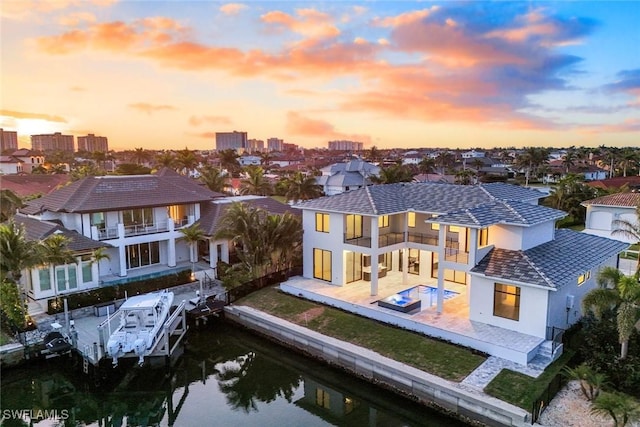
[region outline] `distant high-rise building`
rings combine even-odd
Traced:
[[[6,131],[0,128],[0,152],[7,150],[17,150],[18,146],[17,137],[17,131]]]
[[[41,151],[63,151],[74,152],[74,135],[63,135],[59,132],[52,134],[31,135],[31,140],[32,150]]]
[[[216,132],[216,150],[219,151],[230,149],[236,150],[243,149],[247,149],[247,132],[242,132],[235,131],[231,132]]]
[[[247,144],[247,151],[251,153],[259,152],[263,152],[264,150],[264,142],[263,140],[253,139],[248,139]]]
[[[268,151],[273,152],[271,151],[276,151],[280,152],[283,151],[283,146],[284,142],[282,139],[274,138],[270,138],[268,139],[267,140],[267,147]]]
[[[86,136],[78,136],[77,141],[77,151],[98,152],[108,152],[108,141],[107,137],[100,136],[96,136],[93,134],[89,134]]]
[[[328,141],[328,150],[345,151],[363,151],[363,143],[354,141],[342,140],[337,140],[333,141]]]

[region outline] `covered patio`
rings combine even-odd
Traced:
[[[371,295],[370,282],[361,280],[341,286],[336,286],[324,281],[296,276],[281,284],[280,289],[284,292],[341,309],[386,323],[465,346],[524,365],[530,362],[537,354],[544,339],[483,323],[470,321],[467,286],[446,281],[444,289],[454,292],[443,303],[443,313],[438,313],[435,298],[422,299],[422,303],[418,310],[406,313],[378,305],[378,301],[420,285],[437,288],[436,279],[427,280],[410,274],[407,283],[403,284],[403,274],[399,272],[391,272],[383,279],[379,280],[377,295]]]

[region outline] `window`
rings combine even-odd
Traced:
[[[105,226],[105,216],[104,212],[95,212],[90,214],[90,224],[91,226],[95,226],[99,229],[103,229]]]
[[[590,271],[587,271],[579,276],[577,282],[579,287],[581,285],[590,278]]]
[[[488,245],[488,228],[483,228],[479,230],[478,239],[478,247],[483,247]]]
[[[407,223],[408,227],[413,228],[417,227],[416,226],[416,216],[415,212],[408,212],[407,217]]]
[[[167,207],[168,215],[176,225],[181,226],[188,224],[189,215],[193,215],[193,205],[173,205]]]
[[[350,215],[346,215],[346,239],[351,239],[358,238],[363,236],[363,227],[362,216],[360,215],[348,214]]]
[[[440,225],[435,223],[431,223],[430,226],[431,224],[431,230],[436,231],[438,231],[440,229]]]
[[[517,321],[519,320],[520,298],[520,288],[516,286],[495,283],[494,292],[494,316],[501,317]]]
[[[51,290],[50,269],[47,267],[38,270],[39,281],[40,285],[40,290],[43,291],[47,291]]]
[[[388,215],[384,215],[379,217],[378,218],[378,227],[381,228],[389,227],[389,217]]]
[[[149,242],[147,243],[135,244],[126,246],[126,267],[127,269],[150,265],[155,264],[159,264],[159,242]]]
[[[82,255],[81,260],[82,283],[89,283],[93,281],[92,270],[92,259],[90,255]]]
[[[330,409],[330,394],[325,390],[321,388],[317,388],[316,391],[316,405],[326,409]]]
[[[359,253],[348,251],[345,258],[346,275],[345,279],[346,283],[350,283],[362,279],[362,274],[363,258],[361,253]]]
[[[329,233],[329,214],[323,213],[316,213],[316,231],[321,232]]]
[[[331,281],[332,272],[331,269],[331,251],[328,251],[314,248],[314,278],[321,279],[327,281]]]
[[[134,209],[122,211],[123,223],[126,226],[137,225],[152,226],[154,223],[153,212],[152,208],[144,208],[140,209]]]

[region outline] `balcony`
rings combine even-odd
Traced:
[[[400,243],[402,243],[405,241],[404,237],[404,233],[398,233],[390,232],[392,233],[387,233],[379,236],[378,241],[378,247],[383,247]]]
[[[416,243],[425,245],[438,246],[439,240],[437,233],[426,233],[408,232],[408,242]]]
[[[151,234],[165,232],[169,231],[169,221],[163,221],[161,222],[157,222],[153,224],[144,224],[128,225],[123,227],[123,237]],[[97,236],[98,240],[103,240],[116,239],[120,237],[119,228],[121,224],[102,228],[97,228]]]
[[[455,248],[447,247],[445,249],[445,260],[464,264],[468,264],[469,258],[469,253]]]
[[[371,236],[364,236],[354,237],[345,233],[344,236],[344,243],[363,247],[371,248]]]

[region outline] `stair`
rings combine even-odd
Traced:
[[[553,352],[553,341],[547,340],[542,343],[538,349],[537,356],[544,359],[548,359],[551,361],[555,361],[563,352],[563,343],[558,344]]]

